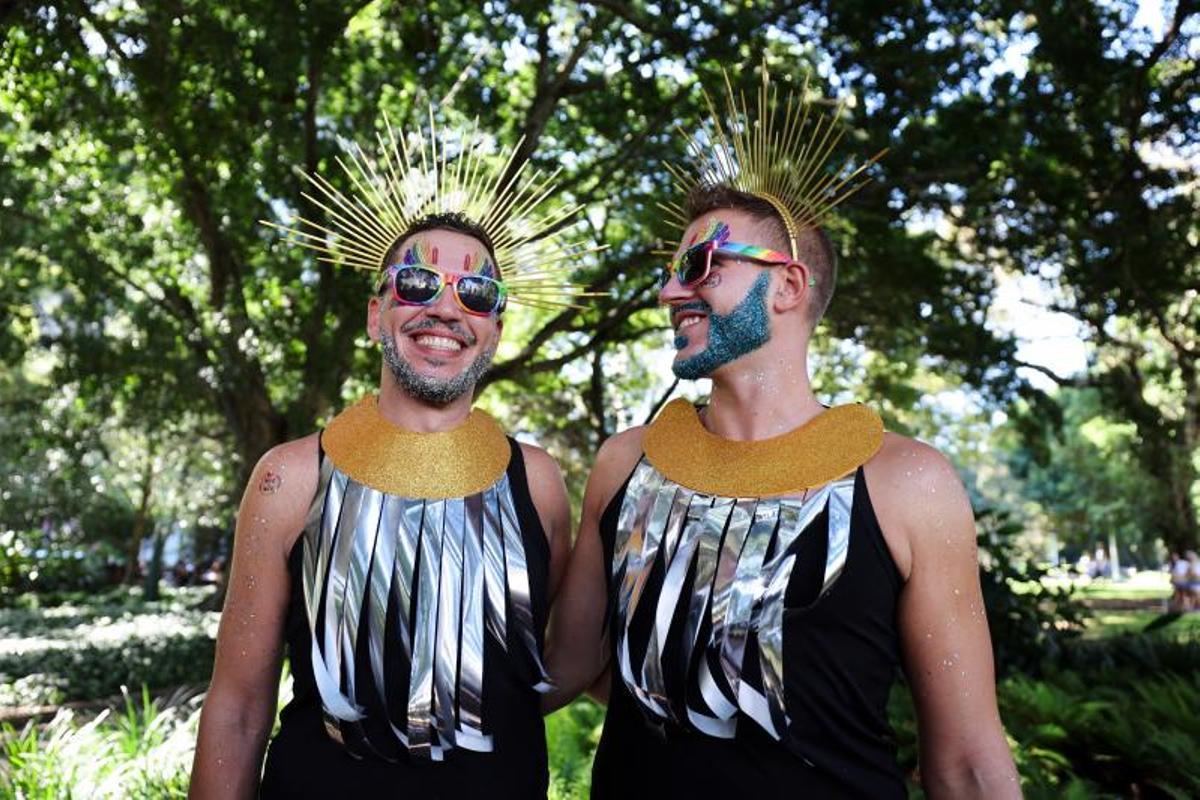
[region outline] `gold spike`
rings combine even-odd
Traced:
[[[797,255],[796,240],[801,231],[823,224],[834,210],[869,180],[866,171],[882,157],[884,150],[853,168],[849,161],[830,171],[829,162],[845,132],[839,123],[846,101],[840,101],[831,114],[820,111],[808,100],[811,76],[806,74],[798,94],[790,88],[781,93],[779,84],[772,82],[764,59],[761,80],[755,92],[756,113],[752,115],[745,92],[735,90],[729,72],[723,72],[725,95],[722,109],[705,89],[701,92],[708,114],[701,127],[706,143],[702,144],[699,135],[680,129],[687,155],[684,164],[664,163],[681,198],[696,188],[721,185],[762,198],[776,209],[788,230],[793,259]],[[690,222],[681,201],[658,203],[669,219],[684,230]]]
[[[571,299],[606,295],[591,293],[568,279],[582,256],[603,249],[566,241],[559,227],[582,210],[578,205],[545,208],[559,171],[548,174],[529,169],[528,161],[516,162],[522,140],[493,159],[484,156],[477,118],[455,130],[440,129],[430,106],[426,135],[417,129],[413,141],[384,114],[382,129],[373,136],[377,150],[374,158],[358,146],[343,148],[345,155],[334,158],[351,190],[343,192],[319,174],[300,174],[313,191],[301,194],[325,215],[319,222],[295,215],[286,225],[263,220],[263,224],[283,233],[286,241],[318,254],[318,260],[368,270],[383,270],[386,254],[413,224],[432,213],[457,213],[468,217],[487,232],[511,302],[543,308],[577,308]]]

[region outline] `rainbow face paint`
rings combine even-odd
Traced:
[[[727,315],[717,314],[705,301],[697,300],[684,304],[681,308],[705,311],[708,315],[708,344],[700,353],[675,362],[671,368],[678,378],[693,380],[710,376],[715,370],[759,348],[771,338],[766,299],[770,282],[770,274],[764,270],[758,276],[740,303]],[[680,350],[688,344],[687,336],[679,333],[675,340],[676,349]]]
[[[438,265],[438,249],[421,240],[417,240],[407,247],[403,253],[400,263],[407,266],[418,265]]]
[[[703,285],[712,273],[714,258],[723,255],[737,259],[753,261],[768,266],[787,266],[798,262],[781,252],[753,244],[729,241],[730,231],[727,224],[719,220],[711,220],[702,238],[694,234],[685,250],[667,264],[660,279],[661,285],[665,287],[673,276],[677,276],[682,287],[691,288]],[[815,277],[810,275],[808,285],[816,285]]]

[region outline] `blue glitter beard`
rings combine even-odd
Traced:
[[[693,380],[710,376],[715,370],[759,348],[770,339],[769,323],[766,300],[770,282],[770,274],[763,270],[749,289],[744,299],[727,315],[718,314],[709,310],[709,326],[707,347],[698,354],[674,363],[672,367],[674,374],[681,379]],[[676,335],[675,345],[678,350],[687,345],[687,336]]]

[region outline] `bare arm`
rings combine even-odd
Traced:
[[[207,798],[253,798],[257,793],[263,754],[276,709],[283,634],[290,588],[286,554],[300,532],[317,483],[316,435],[273,448],[258,462],[245,491],[238,515],[228,592],[220,622],[213,675],[202,711],[189,795],[196,800]]]
[[[901,570],[908,573],[899,604],[898,619],[906,670],[917,710],[922,784],[930,798],[1020,798],[1020,785],[997,711],[993,657],[978,575],[975,526],[969,500],[954,469],[944,457],[926,445],[890,435],[884,449],[868,468],[870,487],[885,535]]]
[[[548,713],[568,703],[595,682],[604,669],[608,658],[603,627],[607,598],[607,584],[599,525],[604,510],[640,457],[642,429],[632,429],[609,439],[600,449],[585,492],[579,530],[561,591],[552,609],[547,651],[547,666],[556,687],[542,699],[543,712]]]
[[[556,595],[565,570],[570,550],[571,514],[566,488],[561,471],[557,463],[546,451],[532,445],[521,443],[531,497],[548,541],[550,552],[549,579],[549,596],[552,602]]]

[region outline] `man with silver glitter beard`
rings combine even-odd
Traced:
[[[213,677],[201,718],[190,796],[194,798],[300,798],[363,797],[526,798],[547,796],[549,767],[538,697],[550,687],[542,660],[543,631],[569,548],[570,511],[559,466],[542,449],[507,437],[490,415],[472,406],[477,385],[493,360],[508,303],[564,305],[580,293],[554,264],[569,264],[559,238],[561,208],[536,216],[536,202],[549,188],[538,176],[508,185],[504,195],[487,194],[499,179],[461,132],[413,162],[435,164],[431,180],[407,180],[404,139],[387,126],[379,163],[344,167],[359,194],[349,198],[321,178],[309,178],[328,220],[273,227],[339,263],[376,272],[376,291],[366,302],[366,331],[383,352],[379,389],[335,416],[322,430],[271,449],[256,465],[239,510],[229,592],[220,625]],[[268,747],[284,651],[289,658],[294,694]],[[509,203],[534,216],[511,220]],[[432,194],[420,196],[408,187],[432,185]]]
[[[668,404],[651,424],[620,433],[603,443],[588,483],[576,545],[552,619],[547,665],[557,686],[543,707],[552,709],[588,687],[608,697],[607,717],[593,766],[593,798],[735,797],[904,798],[907,793],[886,711],[897,672],[905,671],[919,721],[921,780],[930,798],[1015,798],[1021,793],[997,712],[991,645],[981,597],[971,506],[952,465],[931,446],[885,431],[878,415],[863,404],[827,407],[815,396],[808,374],[808,344],[834,293],[837,253],[822,225],[875,158],[854,169],[827,170],[830,123],[805,103],[768,86],[765,69],[755,120],[730,90],[724,115],[689,147],[699,164],[674,167],[681,202],[671,207],[683,232],[674,257],[662,272],[659,301],[669,312],[676,352],[672,370],[679,379],[711,378],[711,394],[699,407],[681,399]]]

